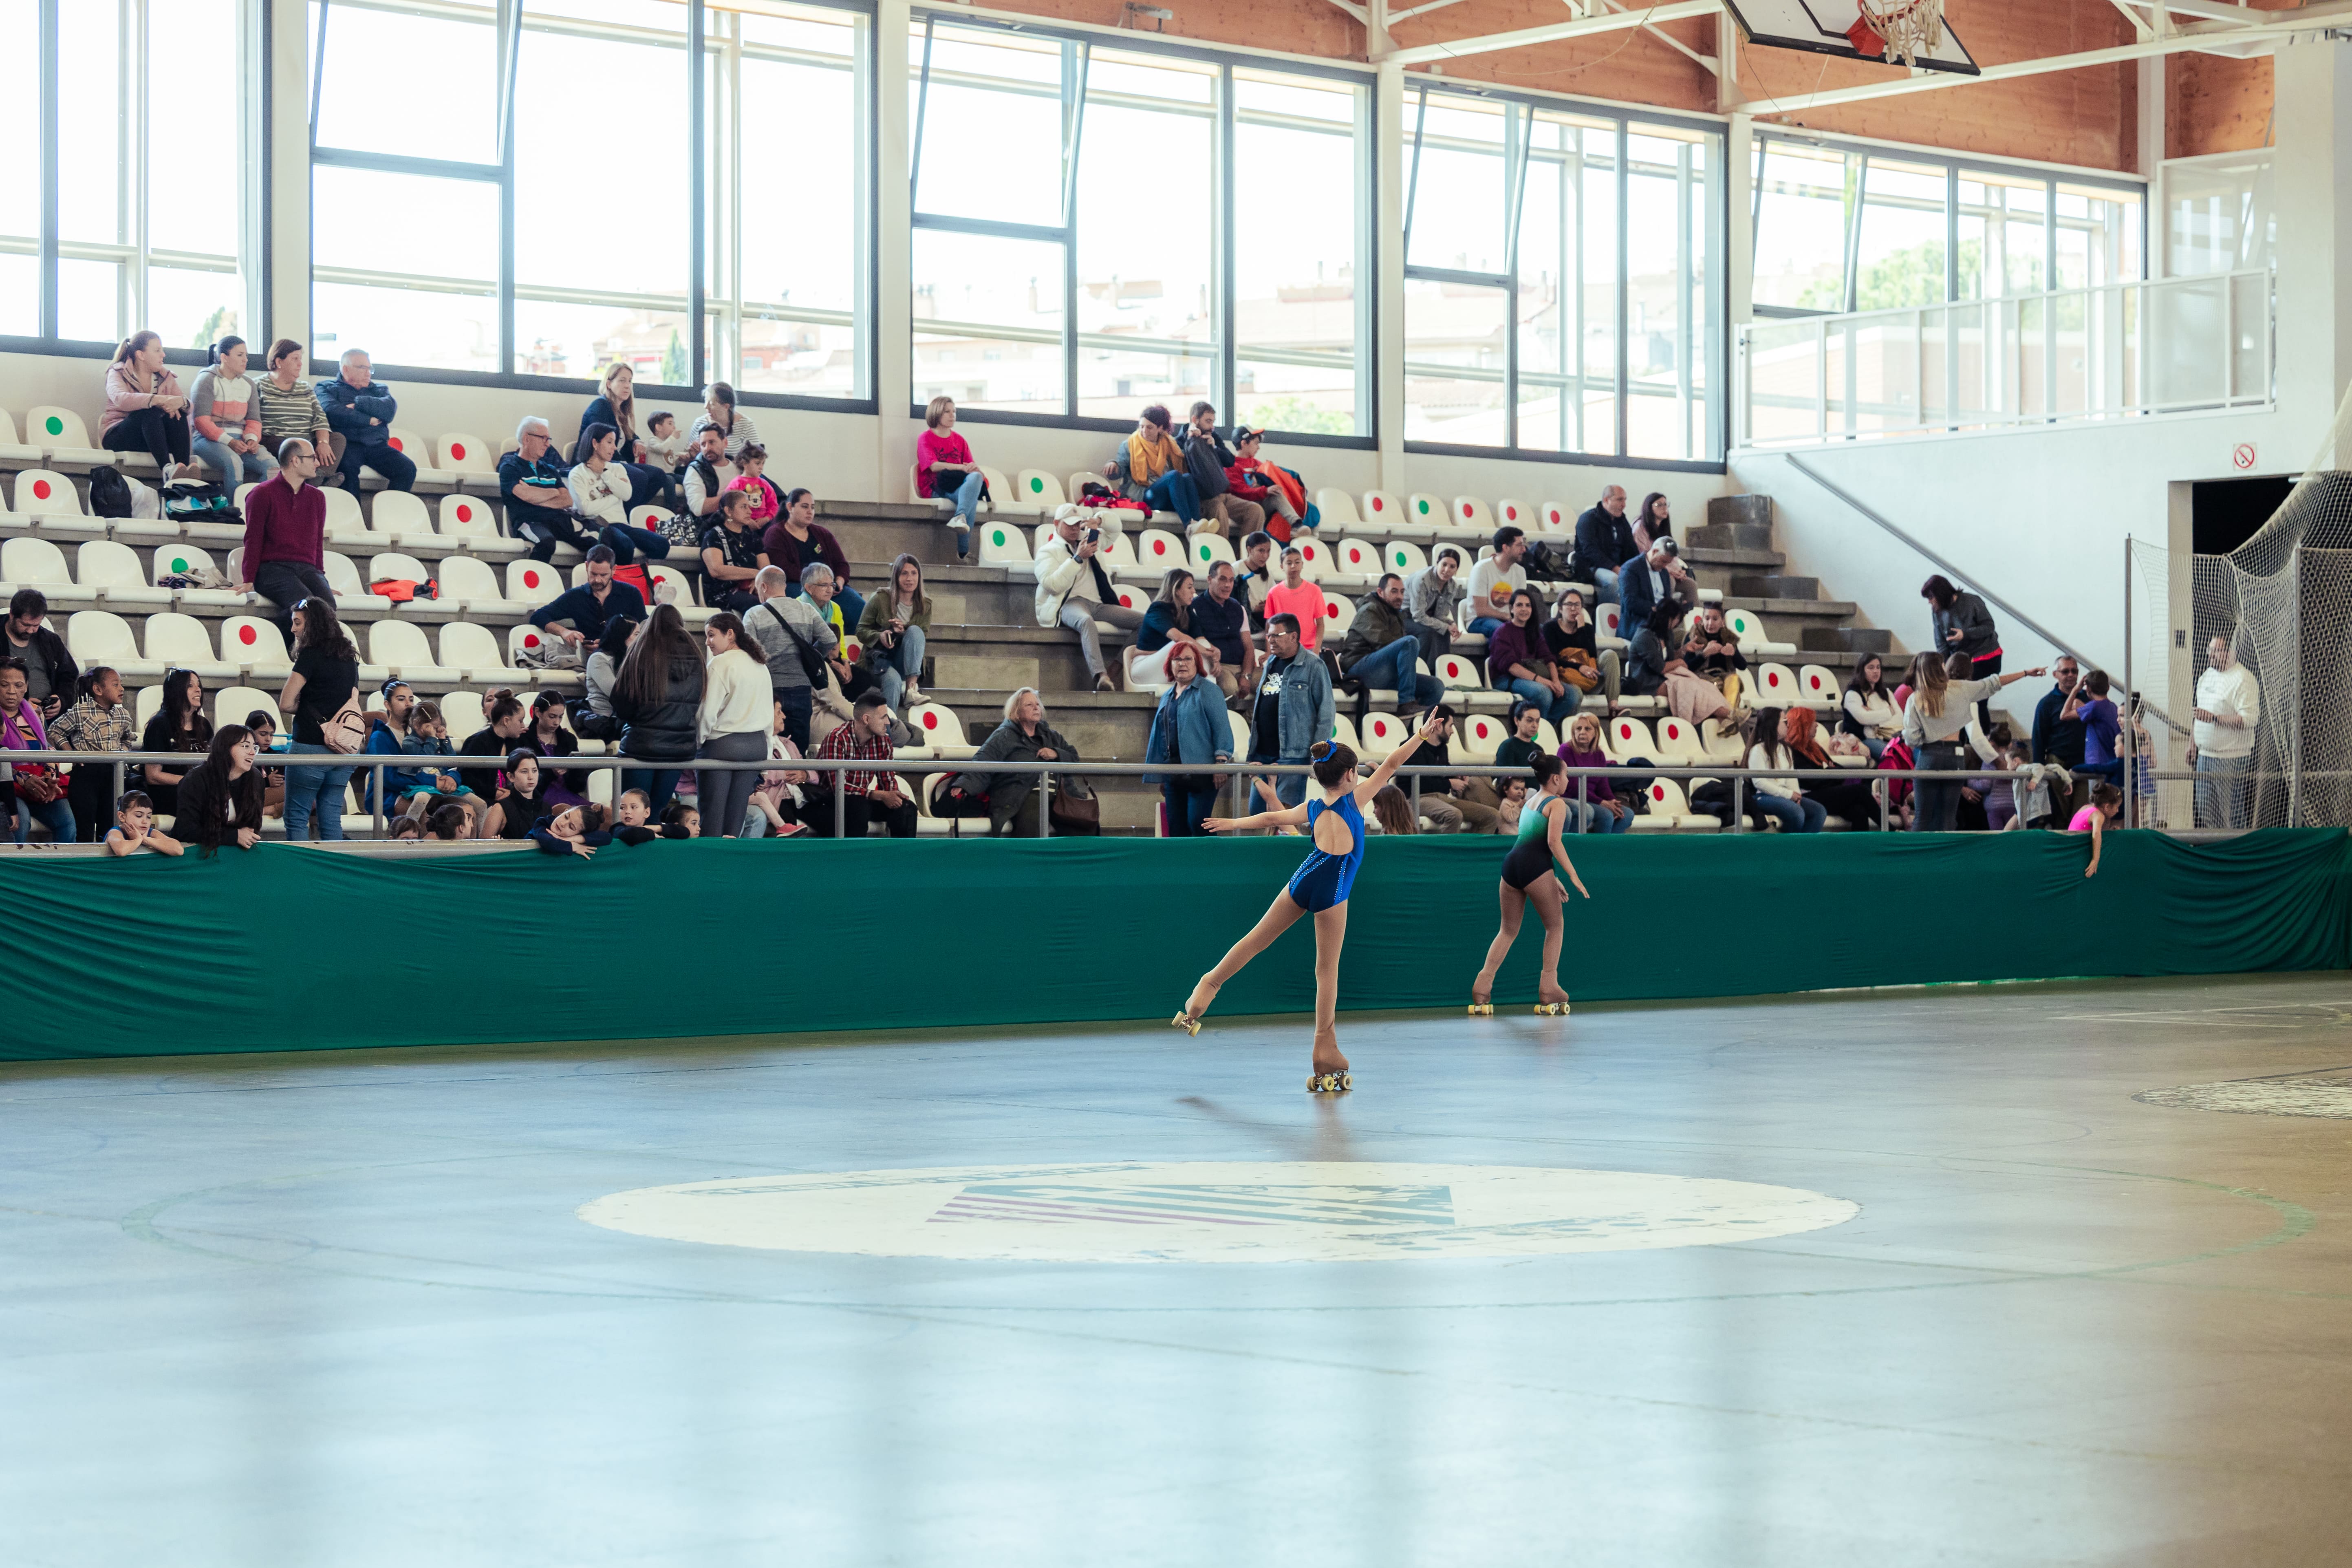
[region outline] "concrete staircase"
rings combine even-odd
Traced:
[[[1784,574],[1785,559],[1772,545],[1772,499],[1765,494],[1712,498],[1706,523],[1685,531],[1683,553],[1700,586],[1722,591],[1726,609],[1743,608],[1760,617],[1769,640],[1794,644],[1799,650],[1795,662],[1822,665],[1843,677],[1861,658],[1875,653],[1886,662],[1890,679],[1908,658],[1888,630],[1855,626],[1856,604],[1825,596],[1819,578]]]

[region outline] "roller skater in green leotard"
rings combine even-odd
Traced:
[[[1557,971],[1563,937],[1561,876],[1587,899],[1591,897],[1565,854],[1561,835],[1570,814],[1565,794],[1568,779],[1564,765],[1555,757],[1538,754],[1528,761],[1538,783],[1538,793],[1522,808],[1517,842],[1505,861],[1498,888],[1500,926],[1473,985],[1469,1012],[1474,1016],[1492,1015],[1491,992],[1494,978],[1517,936],[1527,903],[1533,902],[1545,929],[1538,1014],[1565,1016],[1570,1012],[1570,996],[1559,984]]]

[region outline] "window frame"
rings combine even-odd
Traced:
[[[740,242],[736,224],[714,222],[715,215],[740,213],[742,160],[730,113],[730,156],[720,160],[709,143],[715,92],[730,106],[740,100],[738,65],[746,51],[765,53],[735,35],[713,36],[708,20],[716,8],[701,0],[683,0],[690,166],[708,172],[691,186],[685,315],[696,325],[686,342],[690,384],[668,385],[640,377],[640,390],[668,400],[697,399],[712,380],[739,381],[743,307],[740,267],[713,265]],[[499,190],[499,370],[486,372],[378,363],[383,375],[402,381],[575,394],[594,384],[594,376],[554,376],[516,372],[515,170],[514,108],[517,70],[524,32],[545,30],[638,42],[643,31],[620,24],[524,16],[521,0],[477,0],[494,5],[498,40],[496,121],[499,159],[496,164],[428,159],[322,145],[318,140],[317,99],[334,6],[377,8],[367,0],[317,0],[320,26],[310,44],[310,168],[343,167],[494,184]],[[847,396],[737,390],[737,401],[745,405],[852,414],[877,413],[879,235],[877,169],[880,94],[875,90],[875,6],[867,0],[793,0],[793,5],[863,17],[850,63],[865,101],[857,111],[857,214],[853,226],[865,248],[852,323],[859,354],[856,395]],[[735,369],[712,365],[712,342],[733,350]],[[367,282],[363,269],[345,268],[328,279],[337,281]],[[312,374],[332,374],[334,360],[312,359]],[[555,289],[559,303],[575,301],[583,290]],[[306,285],[314,290],[320,271],[314,259]],[[713,276],[727,286],[714,293]]]
[[[1348,82],[1360,95],[1354,144],[1357,358],[1356,416],[1361,434],[1345,436],[1276,430],[1283,445],[1372,450],[1378,447],[1379,247],[1376,170],[1378,97],[1371,74],[1358,67],[1295,61],[1288,57],[1236,52],[1166,40],[1160,35],[1087,30],[918,5],[909,19],[923,25],[922,47],[912,50],[910,89],[916,118],[909,142],[909,232],[922,229],[1061,245],[1063,251],[1063,413],[958,407],[959,422],[1118,433],[1131,431],[1134,420],[1080,415],[1076,187],[1083,148],[1088,61],[1097,44],[1119,53],[1183,59],[1218,67],[1213,111],[1217,234],[1214,251],[1213,404],[1229,416],[1236,408],[1237,326],[1234,76],[1236,69]],[[1066,122],[1062,224],[1050,226],[924,213],[915,205],[919,188],[929,40],[941,22],[963,31],[998,31],[1055,40],[1076,64],[1076,94],[1066,62],[1063,92],[1074,110]],[[908,416],[923,417],[925,405],[909,401]]]
[[[1421,111],[1431,96],[1476,99],[1504,104],[1505,265],[1493,274],[1403,262],[1403,279],[1499,289],[1506,302],[1505,444],[1490,446],[1406,439],[1407,455],[1428,455],[1668,471],[1725,473],[1730,447],[1730,376],[1732,353],[1727,261],[1730,127],[1721,119],[1651,109],[1646,106],[1501,89],[1417,74],[1408,79],[1402,149],[1406,205],[1398,242],[1409,259],[1418,183]],[[1528,169],[1541,151],[1532,146],[1533,116],[1542,110],[1614,122],[1615,373],[1614,376],[1615,440],[1610,452],[1565,452],[1519,446],[1520,395],[1519,267]],[[1700,356],[1711,370],[1707,429],[1718,456],[1708,458],[1660,458],[1629,455],[1631,279],[1628,273],[1629,143],[1640,124],[1696,132],[1709,139],[1716,154],[1701,251],[1707,311],[1694,333],[1705,346]],[[1412,381],[1414,364],[1407,352],[1404,380]],[[1685,363],[1695,346],[1685,341]]]
[[[1785,131],[1759,125],[1754,130],[1750,171],[1750,255],[1744,260],[1752,281],[1765,182],[1756,177],[1769,142],[1839,152],[1850,161],[1854,181],[1853,206],[1847,215],[1842,247],[1843,289],[1841,308],[1833,310],[1751,303],[1750,313],[1756,319],[1796,319],[1848,314],[1857,311],[1861,233],[1869,203],[1868,171],[1874,154],[1891,163],[1942,168],[1944,174],[1945,304],[1965,302],[1958,293],[1960,223],[1959,182],[1974,175],[1991,175],[2011,183],[2024,175],[2041,182],[2044,200],[2042,273],[2045,292],[2056,289],[2059,232],[2058,198],[2060,186],[2092,187],[2133,193],[2139,197],[2138,281],[2152,278],[2149,220],[2155,183],[2126,174],[1978,155],[1841,135]],[[2011,297],[2005,288],[1980,296],[1985,299]]]
[[[242,79],[265,83],[261,94],[240,92],[237,256],[158,249],[151,242],[147,194],[158,163],[152,146],[157,75],[152,57],[151,7],[162,0],[115,0],[126,34],[137,28],[137,47],[118,62],[121,92],[118,111],[120,144],[127,150],[118,174],[118,195],[131,237],[113,242],[61,239],[60,6],[91,0],[37,0],[34,70],[37,102],[39,195],[33,249],[38,294],[34,335],[0,334],[0,351],[110,359],[128,331],[142,330],[150,308],[147,274],[152,267],[236,275],[241,283],[240,336],[260,335],[247,324],[264,321],[269,286],[267,217],[267,133],[270,107],[267,94],[266,0],[237,0],[235,14],[236,66]],[[59,263],[64,260],[94,260],[123,268],[117,303],[130,323],[113,341],[62,337]],[[205,351],[167,345],[168,363],[202,366]]]

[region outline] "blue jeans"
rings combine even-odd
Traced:
[[[1748,797],[1756,809],[1778,821],[1784,832],[1816,833],[1822,831],[1827,814],[1826,809],[1820,802],[1807,798],[1790,799],[1756,789]]]
[[[608,524],[598,530],[597,540],[613,550],[616,565],[630,564],[638,554],[649,560],[664,560],[670,552],[670,542],[664,536],[647,529],[624,524]]]
[[[866,598],[836,579],[836,584],[834,602],[841,606],[845,632],[854,636],[863,616]],[[803,589],[796,584],[792,591],[797,595],[806,597]]]
[[[772,698],[784,711],[787,736],[805,757],[811,748],[809,736],[814,703],[813,689],[803,686],[772,689]]]
[[[1468,623],[1468,631],[1472,635],[1490,637],[1505,624],[1496,616],[1474,616]]]
[[[310,838],[310,828],[315,819],[321,841],[343,841],[342,813],[345,788],[355,771],[351,766],[288,768],[283,814],[289,842],[303,842]],[[299,754],[327,754],[329,748],[318,743],[294,742],[289,752]]]
[[[13,840],[19,845],[27,842],[32,823],[37,819],[47,828],[56,842],[68,844],[76,841],[75,817],[64,795],[44,805],[14,796],[14,786],[12,783],[1,787],[7,791],[6,796],[0,799],[0,805],[14,804],[10,815],[14,821]]]
[[[643,465],[624,460],[621,465],[631,481],[631,507],[648,504],[656,498],[675,489],[675,484],[667,471],[656,465]],[[677,499],[682,505],[682,495]]]
[[[1156,510],[1169,510],[1174,512],[1181,522],[1189,526],[1201,517],[1201,503],[1196,486],[1189,473],[1171,472],[1152,482],[1146,489],[1145,500]]]
[[[388,440],[373,445],[362,445],[348,438],[344,454],[337,472],[341,488],[355,495],[360,492],[362,468],[372,468],[384,478],[388,489],[409,491],[414,487],[416,465],[409,457],[389,446]]]
[[[619,789],[622,794],[631,789],[644,789],[650,801],[650,814],[655,826],[658,826],[660,815],[674,795],[677,784],[684,770],[673,767],[658,768],[625,768],[620,771]]]
[[[925,652],[926,637],[923,628],[909,624],[900,635],[898,646],[886,653],[878,675],[879,685],[886,702],[894,710],[902,704],[907,686],[919,683]]]
[[[194,435],[191,442],[192,453],[221,477],[218,481],[225,489],[233,491],[236,486],[247,480],[261,482],[276,475],[279,466],[271,456],[257,447],[253,453],[241,454],[232,451],[225,443]]]
[[[1571,779],[1566,799],[1572,817],[1578,823],[1575,831],[1580,833],[1605,835],[1624,833],[1630,826],[1631,816],[1621,816],[1610,809],[1607,803],[1598,800],[1578,801],[1575,792],[1575,781]]]
[[[1594,568],[1592,574],[1595,603],[1622,603],[1621,577],[1619,571],[1604,568]]]
[[[2086,762],[2072,770],[2077,776],[2087,775],[2103,780],[2115,785],[2120,790],[2123,783],[2123,760],[2118,758],[2102,763]]]
[[[1347,672],[1370,688],[1392,688],[1398,692],[1400,704],[1427,706],[1439,701],[1444,688],[1436,677],[1418,674],[1419,639],[1408,635],[1358,660]]]
[[[1218,793],[1213,784],[1199,788],[1191,787],[1190,779],[1198,776],[1205,784],[1211,775],[1186,775],[1163,784],[1162,791],[1167,817],[1167,836],[1171,837],[1202,836],[1199,823],[1204,817],[1215,815]]]
[[[2251,825],[2247,781],[2253,761],[2252,756],[2221,758],[2200,752],[2194,766],[2199,776],[2194,782],[2196,826],[2210,828],[2242,829]]]
[[[1561,694],[1556,697],[1546,687],[1528,679],[1509,679],[1501,683],[1501,689],[1511,692],[1517,697],[1537,704],[1545,718],[1558,727],[1576,712],[1582,694],[1573,686],[1566,686]]]
[[[953,505],[952,516],[961,518],[966,526],[955,531],[958,553],[961,558],[969,552],[971,538],[970,528],[977,526],[976,511],[985,477],[976,470],[966,476],[950,495]]]
[[[1278,775],[1274,781],[1277,796],[1286,807],[1296,806],[1303,803],[1308,775],[1303,774]],[[1303,756],[1293,758],[1275,758],[1254,752],[1249,761],[1262,764],[1287,765],[1303,764],[1308,760]]]

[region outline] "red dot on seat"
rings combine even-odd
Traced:
[[[527,571],[523,575],[524,585],[528,588],[536,589],[540,584],[540,576],[536,571]]]
[[[462,460],[467,456],[463,443],[453,443],[449,448],[449,454],[454,459]]]
[[[36,498],[43,500],[48,499],[53,491],[48,481],[45,479],[37,479],[33,486],[33,492]]]
[[[1465,502],[1462,508],[1463,516],[1466,519],[1474,515],[1473,508]]]
[[[925,711],[922,715],[922,721],[926,729],[937,729],[937,717],[935,713]]]
[[[540,639],[536,634],[527,634],[523,639],[523,646],[527,648],[536,648],[540,644]]]
[[[1383,509],[1384,502],[1382,498],[1377,496],[1372,499],[1370,509],[1376,512]]]
[[[241,642],[248,646],[254,645],[257,640],[257,634],[252,626],[244,626],[239,627],[239,637]]]
[[[469,505],[461,504],[456,508],[456,518],[462,522],[471,522],[473,514]]]
[[[404,451],[404,447],[401,439],[395,436],[388,438],[388,443],[394,451]]]

